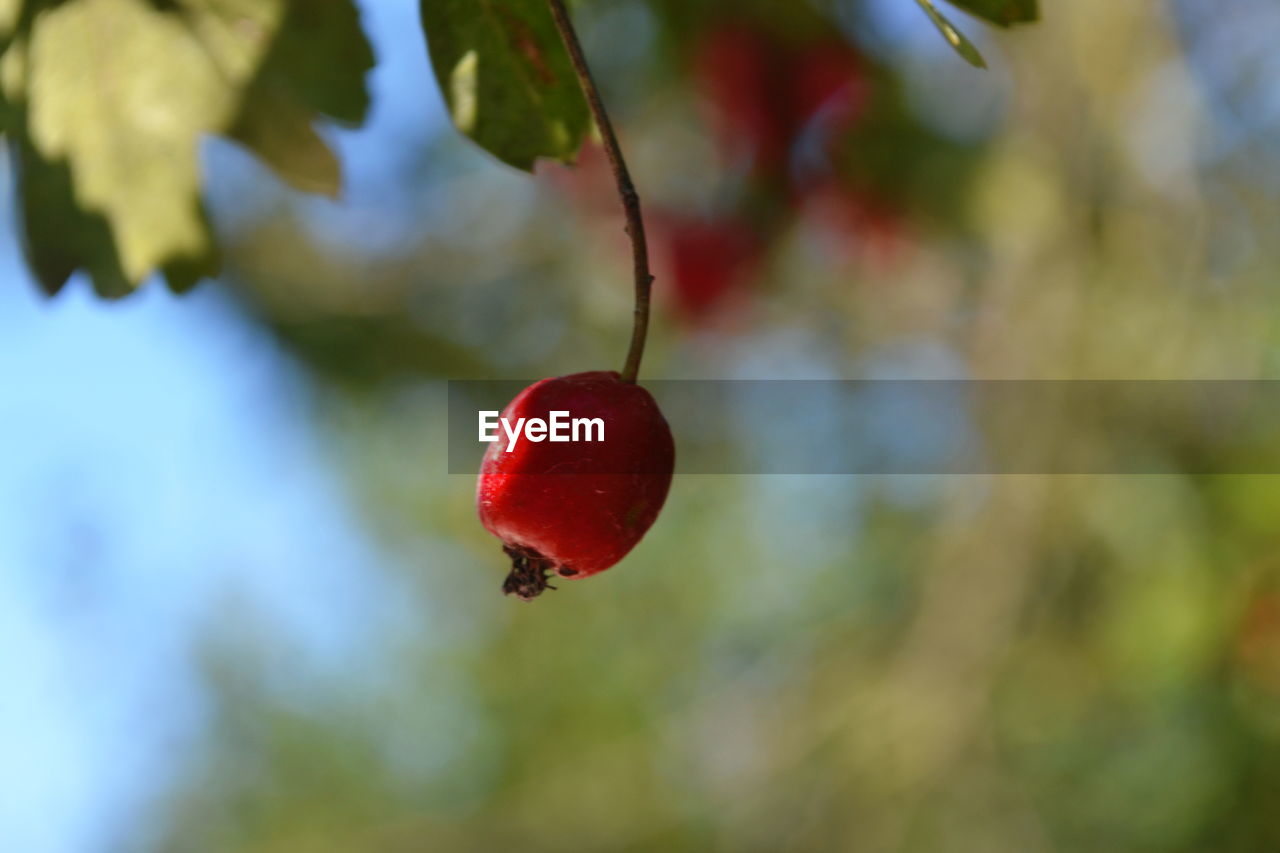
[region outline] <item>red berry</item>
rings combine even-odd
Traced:
[[[567,411],[571,418],[598,418],[604,421],[604,440],[563,442],[520,440],[509,453],[505,440],[491,444],[485,454],[477,486],[477,507],[483,525],[501,540],[514,565],[502,589],[530,601],[547,588],[547,574],[580,579],[613,567],[636,545],[655,520],[668,494],[674,467],[674,443],[670,429],[652,396],[638,385],[624,382],[616,372],[597,371],[541,380],[521,391],[500,415],[514,426],[518,418],[549,420],[551,411]]]

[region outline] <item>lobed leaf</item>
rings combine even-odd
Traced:
[[[531,170],[539,156],[571,162],[579,150],[591,122],[588,107],[546,3],[542,0],[421,0],[421,14],[434,71],[455,125],[483,148],[517,169]]]
[[[90,272],[97,292],[112,297],[130,292],[155,271],[163,274],[172,289],[182,292],[218,270],[217,253],[202,200],[198,144],[205,134],[227,133],[251,148],[289,183],[302,189],[336,196],[341,184],[339,161],[313,128],[322,115],[353,124],[362,120],[369,106],[363,78],[374,61],[351,0],[61,0],[0,0],[0,110],[17,174],[28,262],[44,290],[55,293],[77,268]]]

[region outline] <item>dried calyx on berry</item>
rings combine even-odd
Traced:
[[[512,561],[512,568],[502,586],[504,594],[514,595],[525,601],[531,601],[548,589],[556,589],[548,582],[548,578],[555,570],[554,562],[536,553],[519,546],[505,545],[503,550]]]

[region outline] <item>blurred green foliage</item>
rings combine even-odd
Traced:
[[[316,416],[415,619],[369,624],[378,651],[333,673],[300,673],[274,631],[232,606],[209,632],[204,661],[214,699],[207,739],[168,801],[162,850],[467,850],[1256,851],[1280,849],[1280,491],[1274,477],[1204,475],[1214,460],[1153,415],[1150,445],[1123,449],[1165,466],[1162,476],[680,478],[650,535],[621,566],[525,606],[499,596],[503,555],[475,520],[471,480],[444,475],[444,378],[531,377],[618,365],[626,340],[630,293],[621,218],[599,170],[544,166],[528,181],[451,134],[425,144],[411,177],[423,200],[412,239],[376,252],[326,237],[285,189],[226,235],[225,283],[245,312],[309,371]],[[1210,27],[1214,3],[1092,0],[1055,4],[1051,23],[982,42],[993,70],[983,75],[928,47],[900,43],[867,3],[733,4],[597,0],[579,5],[584,37],[622,130],[652,216],[748,217],[764,245],[760,266],[715,311],[694,321],[677,312],[664,238],[657,236],[659,314],[646,372],[660,377],[927,376],[1038,379],[1276,378],[1276,158],[1265,123],[1226,122],[1253,85],[1280,91],[1275,75],[1223,80],[1217,70],[1244,56],[1234,31]],[[815,167],[837,189],[800,200],[720,150],[697,63],[709,33],[745,21],[805,46],[836,38],[862,55],[872,95],[861,121]],[[1088,413],[1065,411],[1053,421],[996,425],[1004,436],[1090,430]],[[67,174],[24,149],[61,192],[27,205],[62,217]],[[1266,2],[1236,1],[1233,20],[1260,30],[1273,21]],[[359,115],[299,94],[306,108],[351,120]],[[854,191],[857,217],[837,212]]]
[[[374,60],[349,0],[304,3],[287,0],[64,0],[16,0],[0,8],[0,31],[5,35],[0,62],[4,125],[21,194],[22,228],[28,263],[44,290],[56,294],[76,270],[86,270],[100,296],[126,296],[157,271],[179,292],[218,271],[218,255],[204,210],[198,144],[206,134],[225,134],[249,147],[296,187],[336,195],[340,187],[339,163],[312,126],[321,117],[359,124],[368,106],[363,77]]]
[[[349,0],[11,0],[0,6],[0,104],[22,195],[23,229],[30,269],[47,293],[57,293],[76,270],[86,270],[100,296],[126,296],[157,271],[179,293],[219,271],[219,256],[205,212],[198,155],[200,138],[219,133],[244,144],[295,188],[336,197],[342,189],[341,164],[314,126],[321,118],[359,125],[368,107],[364,79],[374,60]],[[504,0],[500,3],[423,0],[421,13],[438,81],[457,127],[505,162],[530,171],[539,156],[572,162],[590,126],[587,107],[546,6],[539,0]],[[1034,1],[986,0],[959,4],[975,15],[1003,25],[1036,18]],[[946,38],[970,63],[984,64],[975,47],[927,0],[918,0]]]

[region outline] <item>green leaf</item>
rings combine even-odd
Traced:
[[[98,292],[109,297],[127,294],[152,273],[161,272],[172,289],[181,292],[218,271],[218,256],[200,194],[199,141],[210,133],[229,133],[245,143],[295,187],[335,195],[341,185],[339,163],[312,125],[321,116],[358,124],[369,107],[364,78],[374,59],[351,0],[151,0],[0,0],[0,117],[11,142],[24,223],[24,251],[43,289],[56,293],[76,270],[87,270]]]
[[[936,9],[931,0],[917,0],[918,5],[923,9],[946,40],[958,54],[972,65],[979,68],[986,68],[986,62],[975,46],[944,16]]]
[[[24,135],[10,136],[10,151],[17,177],[19,208],[21,213],[24,256],[32,273],[43,290],[50,295],[57,294],[77,268],[89,272],[95,289],[102,297],[113,298],[128,294],[133,288],[121,268],[108,224],[101,216],[85,212],[75,202],[70,170],[65,163],[55,163],[42,158]]]
[[[354,126],[364,121],[369,105],[369,98],[365,84],[365,74],[375,66],[375,57],[362,29],[358,12],[351,0],[293,0],[260,72],[258,80],[267,81],[289,95],[301,107],[315,111],[342,123]]]
[[[374,55],[362,31],[355,8],[348,0],[337,2],[294,2],[281,29],[247,95],[230,135],[258,154],[281,178],[299,190],[337,197],[341,189],[341,163],[313,127],[318,113],[348,124],[361,123],[370,103],[363,79],[374,64]]]
[[[161,271],[170,290],[177,294],[184,294],[190,291],[202,280],[216,277],[221,272],[221,257],[217,247],[211,242],[200,252],[174,256],[161,267]],[[202,202],[195,198],[193,215],[199,218],[207,233],[212,233],[212,225],[209,220],[207,211]]]
[[[257,68],[270,34],[269,2],[189,2],[189,16],[159,10],[143,0],[71,0],[39,14],[34,22],[28,62],[28,132],[35,149],[44,160],[67,162],[78,207],[106,218],[126,280],[135,286],[154,270],[178,258],[206,257],[211,251],[209,232],[195,202],[201,185],[196,145],[202,135],[225,127],[236,112],[240,83]]]
[[[25,102],[26,76],[26,46],[24,38],[18,37],[9,41],[0,57],[0,129],[7,133],[22,128],[18,117],[21,105]]]
[[[952,5],[988,22],[1004,27],[1022,23],[1030,23],[1039,20],[1038,0],[948,0]]]
[[[300,191],[317,193],[336,198],[342,189],[341,168],[337,157],[313,128],[311,113],[277,87],[264,85],[256,87],[244,106],[230,136],[253,150],[285,181]]]
[[[545,0],[421,0],[421,13],[434,71],[455,124],[463,132],[506,163],[530,171],[536,159],[543,156],[570,162],[577,154],[590,123],[588,107]]]
[[[12,36],[20,18],[23,6],[23,0],[0,0],[0,40],[6,40]]]

